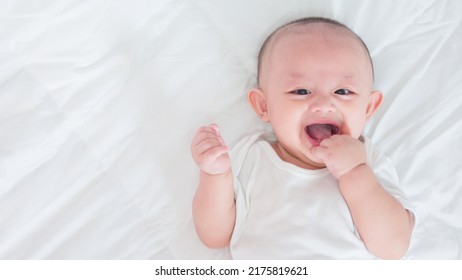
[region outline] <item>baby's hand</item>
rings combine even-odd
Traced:
[[[191,149],[192,156],[200,170],[208,174],[213,175],[223,174],[229,171],[231,167],[230,159],[228,153],[229,147],[225,145],[223,140],[216,125],[211,125],[199,128],[192,142]]]
[[[338,179],[358,166],[367,162],[367,156],[364,144],[360,141],[348,135],[334,135],[322,141],[319,146],[312,147],[311,153],[323,162],[335,178]]]

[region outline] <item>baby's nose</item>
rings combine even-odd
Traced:
[[[312,96],[315,98],[311,98],[309,107],[312,112],[326,113],[330,112],[334,112],[336,111],[336,107],[335,105],[330,97],[322,94],[317,94],[316,96]]]

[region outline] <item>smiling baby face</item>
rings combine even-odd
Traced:
[[[295,24],[286,26],[277,31],[267,44],[265,52],[262,56],[259,77],[259,88],[249,91],[249,100],[257,114],[265,121],[270,122],[278,140],[274,147],[279,156],[284,160],[304,168],[315,169],[325,166],[310,153],[312,147],[335,134],[343,134],[359,139],[367,120],[379,106],[382,98],[381,93],[372,91],[373,77],[372,65],[367,51],[358,38],[348,29],[326,23],[312,23],[310,24]]]

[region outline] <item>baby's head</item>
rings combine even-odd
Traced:
[[[373,68],[368,49],[362,40],[346,26],[333,20],[322,18],[305,18],[284,25],[271,34],[264,43],[259,53],[258,72],[258,87],[249,91],[248,98],[252,106],[261,119],[271,124],[278,140],[278,146],[286,152],[302,161],[309,161],[312,166],[316,159],[311,156],[310,149],[334,134],[345,134],[359,139],[367,119],[378,109],[382,99],[381,93],[373,90]]]
[[[292,32],[310,32],[307,27],[323,27],[335,29],[338,31],[343,31],[343,33],[357,39],[358,43],[362,46],[366,56],[371,66],[371,72],[372,76],[374,75],[373,71],[373,64],[368,47],[360,37],[349,28],[345,25],[337,21],[328,18],[318,17],[308,17],[295,20],[281,26],[271,33],[266,39],[262,45],[259,52],[258,57],[257,82],[260,83],[260,79],[263,65],[262,67],[263,62],[266,57],[269,50],[282,35],[286,35]]]

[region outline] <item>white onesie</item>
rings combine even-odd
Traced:
[[[275,141],[274,134],[260,133],[244,138],[231,150],[232,168],[235,179],[236,221],[231,241],[230,248],[233,259],[375,259],[376,257],[367,251],[354,226],[348,207],[339,190],[337,181],[326,168],[317,170],[307,170],[281,160],[269,143]],[[365,139],[365,144],[368,156],[368,164],[372,167],[382,186],[392,195],[401,202],[406,209],[411,209],[409,203],[401,191],[397,189],[398,183],[397,175],[390,161],[383,155],[374,150],[369,140]]]

